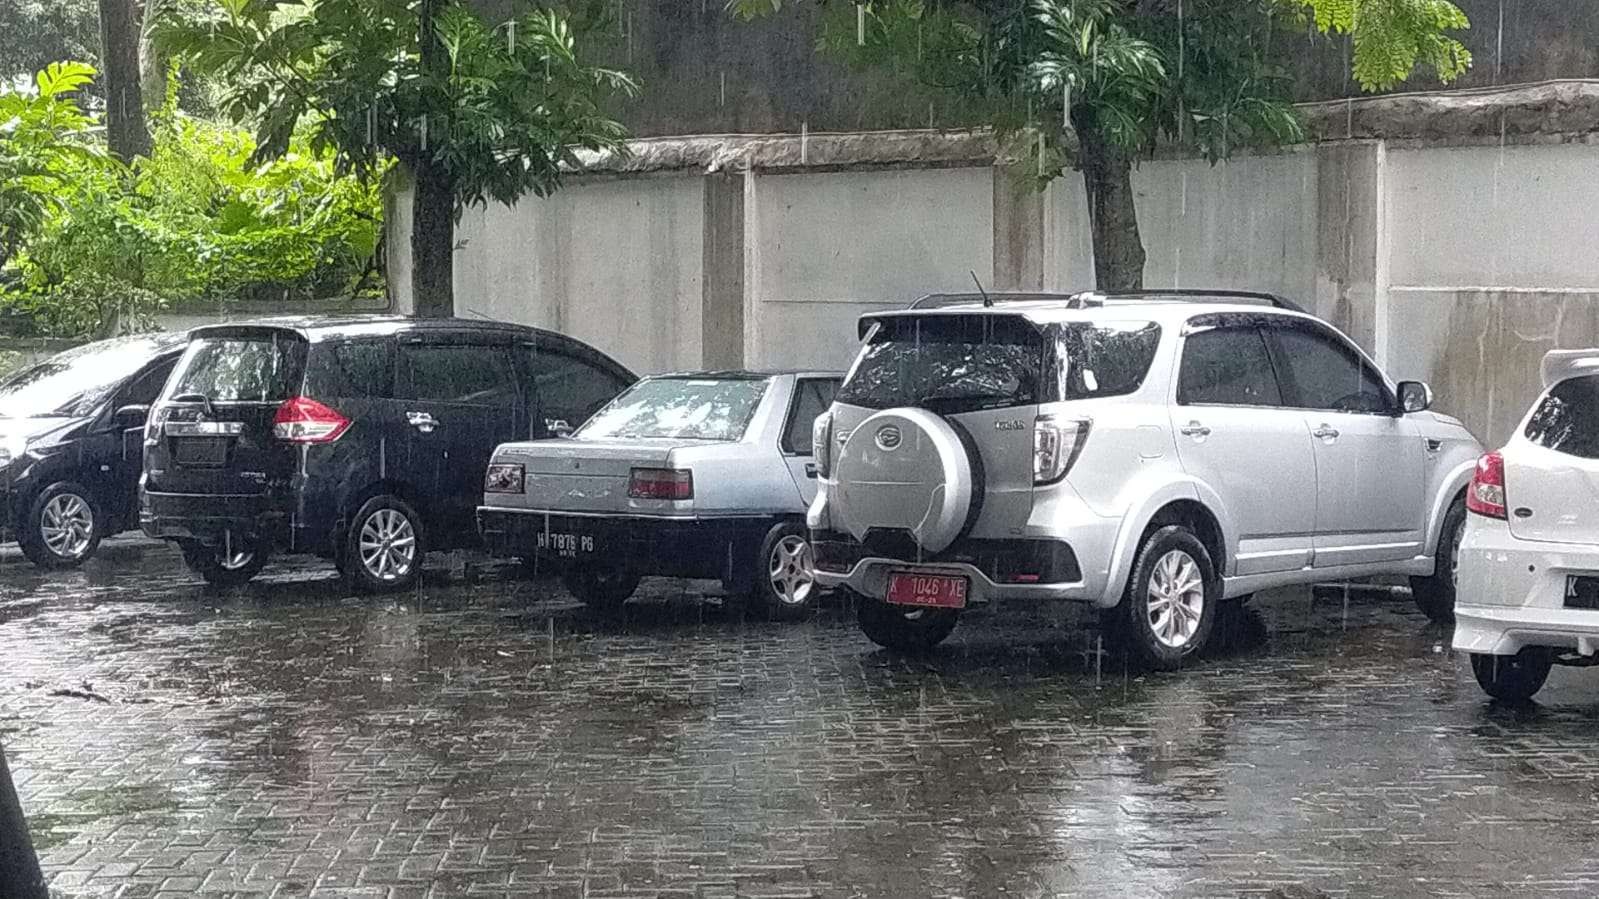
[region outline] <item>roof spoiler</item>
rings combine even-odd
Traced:
[[[914,308],[907,310],[894,310],[864,314],[859,317],[857,325],[857,339],[863,341],[869,337],[873,329],[888,320],[898,318],[916,318],[927,317],[931,314],[956,315],[1002,315],[1030,322],[1026,317],[1015,311],[1005,311],[990,307],[969,310],[953,311],[940,310],[937,306],[930,308]],[[1001,302],[996,295],[996,303]]]
[[[1592,374],[1599,373],[1599,348],[1554,350],[1547,353],[1542,359],[1541,368],[1542,383],[1545,388],[1579,374]]]

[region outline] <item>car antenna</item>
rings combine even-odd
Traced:
[[[992,308],[993,302],[984,289],[974,270],[969,270],[969,272],[983,300],[983,304],[985,308]]]

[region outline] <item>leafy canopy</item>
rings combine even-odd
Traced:
[[[35,93],[0,94],[0,230],[12,251],[0,276],[0,311],[23,314],[39,332],[77,337],[141,325],[149,314],[163,307],[228,299],[323,299],[381,287],[362,278],[373,265],[381,228],[381,202],[374,184],[336,175],[332,155],[314,153],[305,138],[293,137],[285,154],[271,163],[255,163],[256,143],[248,131],[183,115],[172,97],[153,120],[154,152],[128,168],[107,156],[96,132],[97,122],[74,99],[94,74],[88,66],[70,63],[52,66],[37,77]],[[31,171],[18,175],[18,160]]]
[[[414,169],[423,164],[444,168],[460,206],[488,200],[512,202],[529,191],[543,196],[559,186],[563,163],[575,162],[574,149],[606,150],[620,147],[625,129],[603,112],[602,103],[613,94],[636,92],[634,81],[622,72],[589,65],[578,55],[579,33],[596,23],[593,14],[544,8],[493,30],[454,0],[213,0],[202,14],[161,16],[154,31],[158,43],[228,85],[220,105],[237,121],[256,124],[258,161],[283,156],[298,128],[305,127],[313,151],[332,151],[341,171],[370,175],[391,155]],[[432,35],[418,32],[424,6],[436,7]],[[424,44],[435,39],[442,50],[442,64],[425,58]]]
[[[1447,83],[1471,65],[1470,53],[1447,32],[1469,26],[1463,13],[1447,0],[1144,0],[873,0],[860,6],[841,0],[814,0],[826,4],[820,47],[856,66],[884,68],[947,92],[1006,135],[1021,136],[1036,149],[1040,177],[1048,179],[1077,158],[1077,137],[1083,133],[1137,153],[1163,139],[1194,147],[1213,161],[1246,146],[1302,140],[1302,126],[1294,109],[1283,39],[1309,22],[1323,32],[1353,35],[1355,77],[1367,91],[1390,88],[1423,67]],[[728,9],[741,19],[770,15],[799,0],[727,0]]]

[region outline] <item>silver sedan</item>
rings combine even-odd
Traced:
[[[721,579],[730,597],[745,598],[759,611],[777,618],[797,618],[810,608],[818,591],[804,511],[817,493],[811,443],[813,421],[831,405],[842,375],[831,372],[738,372],[677,373],[646,378],[625,391],[568,438],[504,444],[497,448],[486,474],[484,504],[478,508],[479,527],[491,551],[533,564],[555,564],[572,594],[593,608],[614,611],[631,596],[643,576]]]

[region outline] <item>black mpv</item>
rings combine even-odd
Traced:
[[[139,335],[94,342],[59,353],[0,380],[0,538],[17,540],[26,557],[40,568],[71,568],[94,556],[101,539],[138,526],[137,486],[141,468],[140,438],[147,412],[185,345],[186,335],[182,332]]]
[[[489,457],[499,443],[559,435],[580,423],[636,379],[627,369],[597,350],[563,335],[499,322],[364,316],[265,320],[197,328],[145,427],[140,523],[149,536],[177,541],[189,566],[213,584],[241,584],[257,574],[273,552],[315,555],[332,560],[354,587],[371,591],[401,591],[416,583],[427,551],[472,547],[478,542],[474,518]]]

